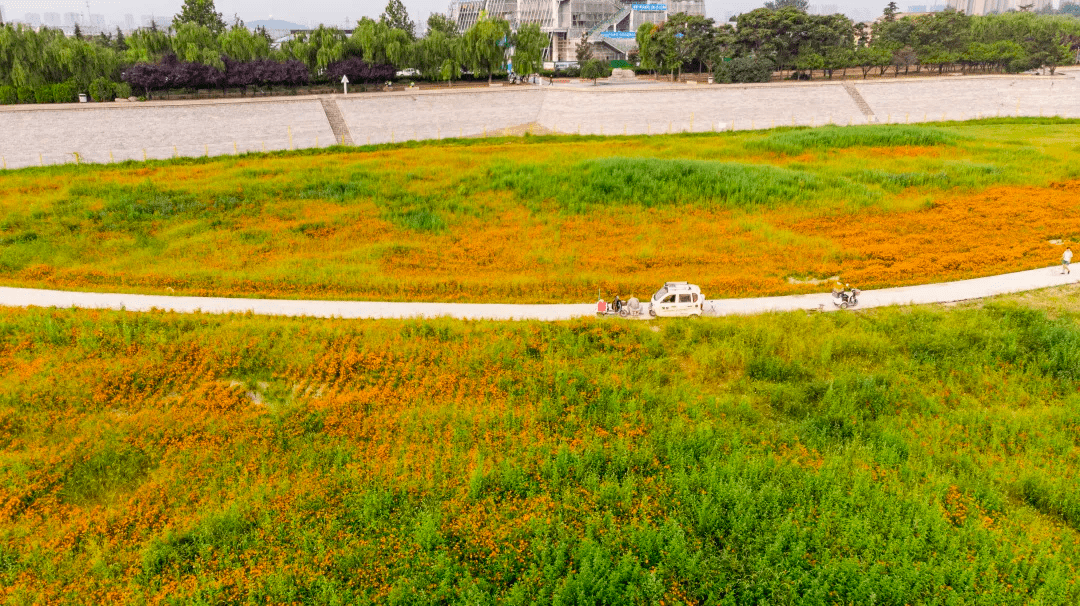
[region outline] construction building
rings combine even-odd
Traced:
[[[680,0],[657,3],[615,0],[452,0],[448,14],[462,32],[470,28],[484,14],[491,18],[506,19],[514,30],[525,24],[538,23],[542,31],[550,35],[551,39],[543,60],[550,62],[575,62],[577,48],[584,35],[589,43],[593,44],[593,57],[601,60],[624,59],[637,47],[635,33],[640,25],[647,22],[658,23],[677,13],[705,16],[704,0]]]

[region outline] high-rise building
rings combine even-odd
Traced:
[[[136,25],[134,17],[132,14],[124,14],[124,28],[129,31],[132,31],[136,29]]]
[[[85,25],[85,20],[81,12],[67,12],[63,14],[63,26]]]
[[[37,13],[26,13],[24,16],[24,22],[33,27],[37,27],[41,25],[42,21],[41,19],[41,15]]]
[[[105,28],[105,16],[102,14],[91,14],[89,22],[91,26],[101,29]]]
[[[50,27],[61,27],[61,14],[54,12],[45,12],[43,15],[43,25]]]
[[[143,14],[140,17],[142,27],[150,27],[155,21],[155,17],[152,15]]]

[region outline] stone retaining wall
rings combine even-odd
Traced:
[[[846,81],[852,93],[839,81],[750,85],[582,85],[571,87],[501,87],[497,88],[334,95],[356,145],[434,138],[491,136],[538,127],[542,131],[590,134],[629,134],[769,128],[773,126],[961,120],[998,115],[1080,117],[1080,85],[1070,72],[1056,76],[981,76],[862,81]],[[180,156],[222,155],[239,152],[329,146],[335,139],[318,96],[258,99],[98,104],[0,106],[0,159],[11,168],[78,161],[101,162]],[[852,96],[861,96],[869,107],[869,113],[857,105]]]

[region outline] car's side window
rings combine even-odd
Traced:
[[[675,296],[677,295],[672,294],[670,295],[669,295],[663,299],[662,303],[673,303],[675,300]]]
[[[692,302],[697,302],[698,300],[698,294],[696,293],[695,292],[692,296]]]
[[[691,302],[691,295],[689,294],[683,294],[679,295],[679,302],[682,303],[687,303]]]

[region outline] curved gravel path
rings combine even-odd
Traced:
[[[595,315],[595,303],[571,304],[495,304],[427,303],[256,299],[97,293],[0,287],[0,305],[98,309],[125,309],[131,311],[169,310],[179,312],[228,313],[253,313],[261,315],[360,318],[417,318],[451,317],[460,319],[533,320],[555,321]],[[1080,282],[1080,273],[1062,275],[1059,266],[1039,269],[961,281],[864,291],[860,297],[859,309],[895,305],[944,303],[1032,290]],[[836,310],[830,293],[739,299],[708,300],[705,315],[717,316],[799,310]]]

